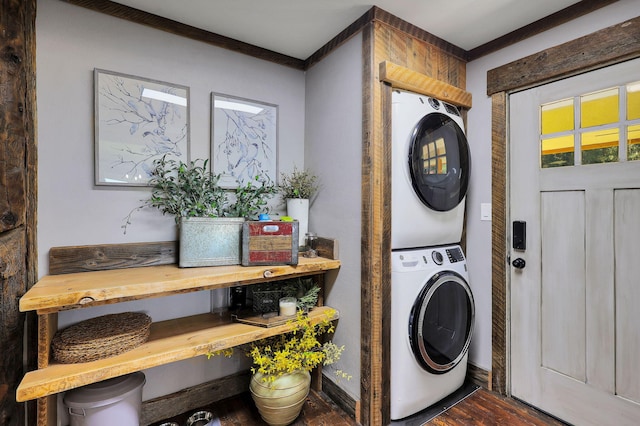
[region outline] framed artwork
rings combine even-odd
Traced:
[[[95,103],[95,184],[115,186],[148,186],[154,160],[166,155],[170,159],[189,162],[189,87],[127,75],[105,70],[94,69]]]
[[[222,175],[219,182],[223,188],[233,189],[249,181],[257,179],[262,182],[276,183],[277,175],[277,153],[278,109],[276,105],[216,93],[212,93],[212,123],[211,164],[213,173]]]

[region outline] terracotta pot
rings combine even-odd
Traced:
[[[311,379],[309,373],[305,371],[299,371],[278,377],[274,382],[266,383],[262,380],[264,376],[260,373],[254,374],[251,379],[250,386],[251,394],[261,416],[265,422],[272,426],[285,426],[291,424],[298,416],[309,392]]]

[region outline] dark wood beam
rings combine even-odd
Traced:
[[[84,7],[88,9],[171,33],[180,36],[206,43],[218,47],[233,51],[300,70],[304,70],[304,61],[299,59],[262,48],[182,23],[153,14],[108,0],[60,0],[72,4]]]
[[[500,37],[468,51],[467,57],[468,61],[474,60],[486,55],[502,49],[528,38],[563,24],[613,3],[619,0],[583,0],[559,11]]]
[[[0,330],[0,346],[2,353],[0,360],[0,424],[12,426],[26,424],[24,406],[16,402],[16,389],[24,373],[23,369],[25,318],[29,331],[35,330],[35,316],[28,317],[18,309],[19,298],[35,281],[37,274],[36,225],[37,185],[37,146],[36,142],[35,37],[36,0],[1,0],[0,5],[0,139],[2,146],[0,153],[0,309],[2,315]],[[35,368],[36,359],[34,350],[29,350],[27,360],[28,368]],[[35,414],[35,404],[29,404],[28,409],[30,421]],[[33,335],[29,333],[28,348],[35,349]]]
[[[583,72],[637,57],[640,46],[640,17],[636,17],[629,20],[566,43],[553,47],[491,70],[487,74],[487,95],[492,95],[499,92],[535,86],[552,80],[571,76]]]

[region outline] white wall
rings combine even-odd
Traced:
[[[467,90],[473,94],[473,106],[468,113],[467,132],[469,143],[471,147],[472,165],[471,183],[467,203],[467,262],[469,270],[470,282],[476,303],[476,328],[470,351],[470,362],[484,369],[491,370],[491,222],[480,220],[480,203],[491,203],[491,99],[486,94],[486,81],[487,71],[523,57],[580,37],[640,15],[640,3],[636,0],[621,0],[611,5],[536,36],[469,63],[467,67]]]
[[[38,2],[37,33],[38,180],[38,244],[40,277],[48,273],[48,252],[51,247],[58,246],[176,240],[176,230],[173,219],[151,210],[137,213],[125,236],[121,228],[125,216],[149,194],[149,189],[94,187],[93,132],[93,68],[99,68],[184,85],[190,87],[191,159],[209,157],[210,126],[210,93],[214,91],[279,105],[278,155],[281,169],[291,169],[293,164],[304,166],[305,76],[303,72],[118,19],[59,1],[42,0]],[[246,363],[244,357],[238,355],[234,360],[197,358],[145,371],[147,379],[143,394],[144,400],[163,395],[237,371]],[[60,313],[60,326],[105,313],[131,310],[148,312],[155,321],[210,311],[209,292],[190,294]]]
[[[339,245],[340,271],[327,276],[326,304],[339,309],[340,318],[334,339],[335,344],[345,345],[346,349],[340,362],[333,366],[325,367],[328,377],[335,378],[330,371],[340,368],[353,376],[350,381],[340,380],[337,384],[358,399],[360,394],[360,312],[361,199],[362,124],[362,35],[358,34],[307,71],[306,83],[306,111],[305,164],[320,177],[321,189],[310,210],[310,230],[321,236],[337,238]]]

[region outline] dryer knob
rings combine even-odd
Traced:
[[[433,251],[432,254],[432,258],[434,262],[438,265],[442,265],[443,263],[443,258],[442,254],[438,251]]]
[[[433,98],[428,98],[428,101],[431,106],[436,110],[439,110],[440,108],[440,102],[437,100]]]

